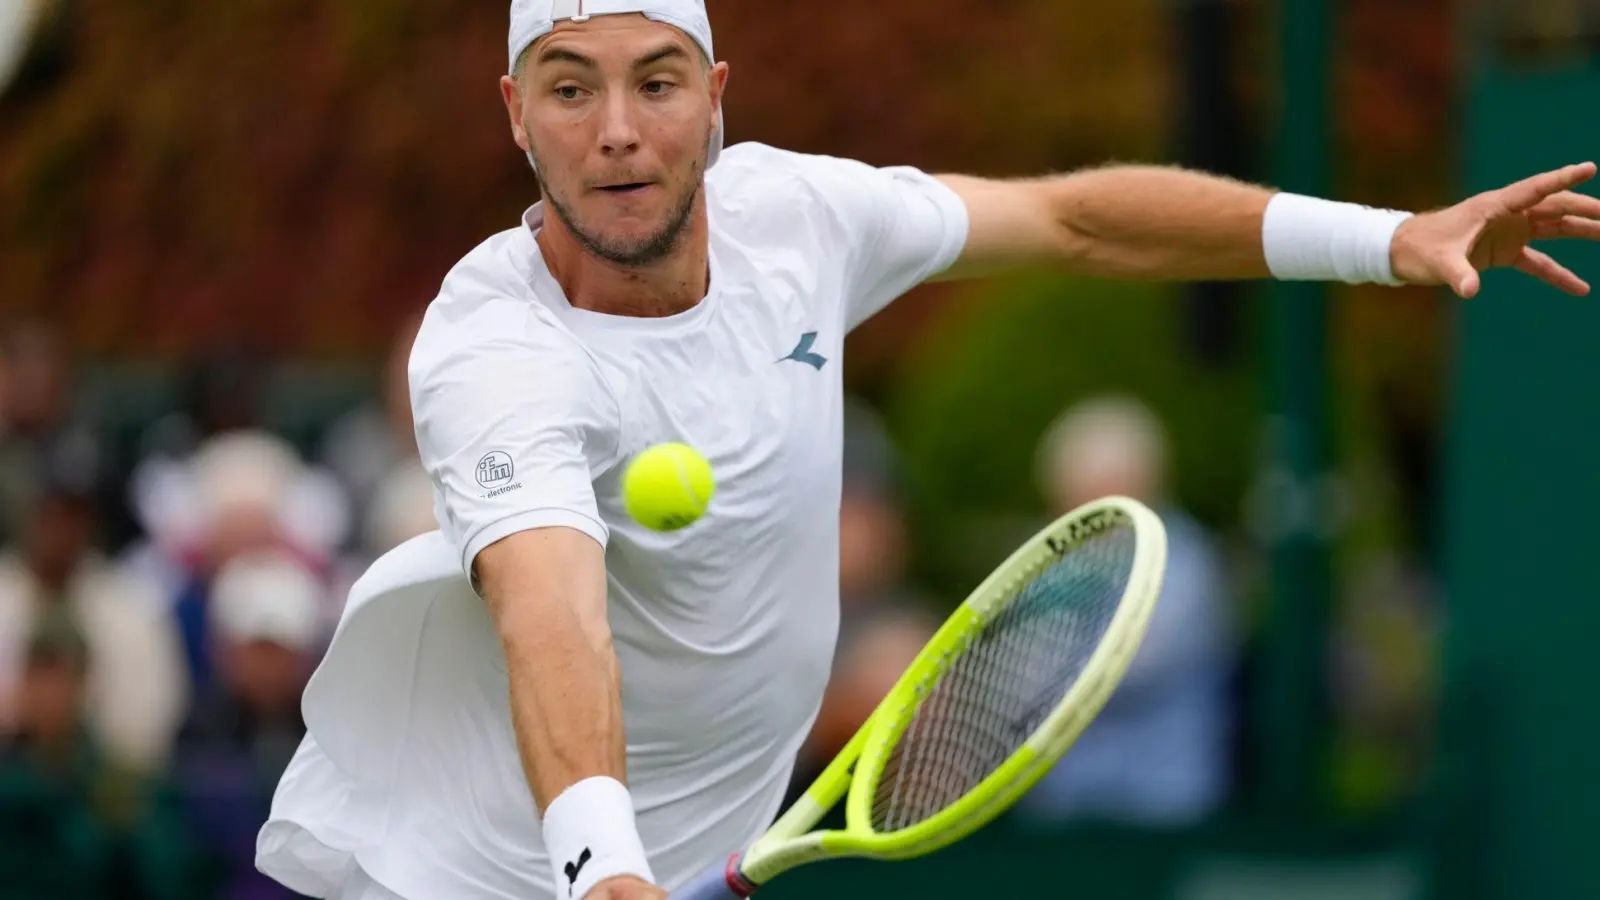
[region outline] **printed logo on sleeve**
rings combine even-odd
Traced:
[[[489,491],[486,497],[491,498],[521,487],[521,484],[512,484],[515,469],[511,456],[503,451],[493,451],[484,456],[477,464],[475,475],[478,484]]]

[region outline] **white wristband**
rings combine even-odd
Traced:
[[[544,812],[542,826],[544,841],[553,868],[556,896],[570,900],[582,900],[599,881],[630,874],[652,884],[654,879],[636,827],[634,806],[629,791],[621,782],[609,777],[591,777],[575,784],[559,795]]]
[[[1286,281],[1340,281],[1353,284],[1370,283],[1401,285],[1392,272],[1391,247],[1395,231],[1411,214],[1281,192],[1269,202],[1263,223],[1263,242],[1267,264],[1274,277]]]

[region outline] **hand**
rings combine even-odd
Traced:
[[[585,895],[584,900],[667,900],[667,892],[632,876],[621,876],[601,881]]]
[[[1509,266],[1575,296],[1586,296],[1591,286],[1549,256],[1529,245],[1532,240],[1571,238],[1600,241],[1600,198],[1574,193],[1570,190],[1596,176],[1596,164],[1589,162],[1541,174],[1500,189],[1480,194],[1452,207],[1407,219],[1396,232],[1391,247],[1391,263],[1396,276],[1410,285],[1448,285],[1460,298],[1473,298],[1481,287],[1480,271]]]

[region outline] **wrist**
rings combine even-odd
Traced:
[[[551,862],[557,895],[579,900],[602,881],[623,876],[632,876],[649,883],[655,882],[637,830],[632,799],[627,787],[614,778],[598,776],[585,779],[568,788],[549,804],[542,817],[544,843]]]
[[[1370,283],[1397,285],[1403,283],[1394,273],[1392,258],[1393,237],[1401,224],[1411,217],[1410,213],[1379,209],[1281,192],[1269,201],[1262,227],[1263,247],[1268,267],[1275,279],[1290,281],[1336,281],[1354,284]]]

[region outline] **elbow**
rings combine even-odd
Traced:
[[[1063,263],[1069,272],[1080,275],[1104,278],[1139,278],[1149,268],[1149,261],[1143,259],[1124,243],[1116,240],[1081,210],[1070,206],[1055,221],[1053,255]]]
[[[1057,253],[1070,273],[1089,277],[1125,280],[1145,280],[1158,277],[1162,267],[1162,262],[1120,244],[1076,231],[1071,231],[1060,240]]]
[[[1134,281],[1160,281],[1183,277],[1197,266],[1175,247],[1155,242],[1131,242],[1097,230],[1091,221],[1062,222],[1058,230],[1056,253],[1071,273],[1090,277]]]

